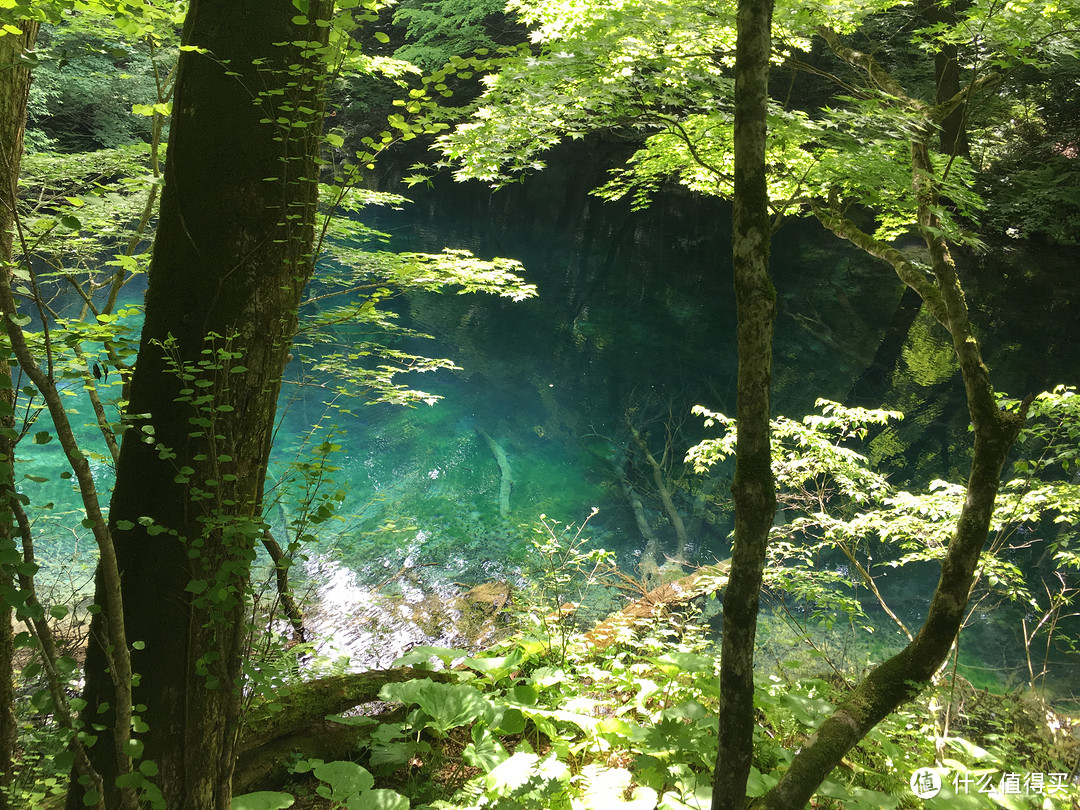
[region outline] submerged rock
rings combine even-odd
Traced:
[[[498,621],[501,612],[511,598],[512,590],[509,584],[503,581],[482,583],[470,589],[457,600],[461,616],[459,624],[461,630],[472,637],[474,645],[488,645],[497,638],[499,626]]]
[[[373,586],[359,584],[355,572],[333,560],[314,558],[304,565],[308,575],[317,585],[314,598],[307,612],[306,623],[319,656],[335,659],[347,658],[346,670],[355,671],[387,667],[416,645],[440,646],[475,650],[493,643],[503,625],[500,619],[513,591],[507,582],[490,582],[475,586],[462,594],[460,584],[421,582],[418,569],[403,567],[395,577]]]

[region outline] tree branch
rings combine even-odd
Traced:
[[[850,220],[818,203],[810,202],[811,207],[817,219],[834,234],[851,242],[867,253],[883,260],[891,265],[899,278],[922,298],[928,310],[938,322],[946,328],[951,329],[946,307],[940,292],[929,275],[898,249],[889,244],[876,239],[862,230]]]

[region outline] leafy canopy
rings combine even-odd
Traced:
[[[465,120],[437,143],[459,178],[480,179],[497,185],[544,166],[543,152],[562,140],[591,132],[616,130],[645,143],[598,193],[606,197],[632,196],[637,205],[645,205],[659,184],[671,178],[700,193],[728,198],[732,192],[734,4],[722,2],[691,3],[684,0],[609,2],[591,1],[513,0],[510,7],[530,26],[532,46],[486,64],[476,61],[467,66],[487,71],[482,80],[486,89]],[[774,62],[794,70],[809,69],[834,81],[833,101],[821,109],[803,110],[790,100],[772,102],[769,119],[769,192],[776,213],[810,214],[813,204],[825,202],[870,205],[878,215],[878,239],[894,238],[917,220],[907,143],[936,127],[955,106],[955,101],[940,105],[895,82],[868,54],[847,50],[844,59],[859,68],[812,59],[810,52],[823,37],[834,51],[844,47],[836,35],[850,35],[873,14],[906,15],[905,31],[913,47],[931,53],[946,41],[973,45],[962,56],[971,80],[966,95],[994,85],[1001,72],[1014,66],[1049,61],[1076,45],[1068,21],[1080,13],[1074,2],[970,3],[963,8],[955,25],[930,24],[896,0],[876,0],[843,4],[779,2],[774,17]],[[964,238],[956,215],[974,219],[982,205],[971,189],[972,169],[966,158],[934,158],[939,190],[953,205],[935,211],[953,238]]]

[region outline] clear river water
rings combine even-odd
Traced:
[[[490,581],[521,582],[530,575],[530,541],[541,517],[578,524],[597,508],[588,528],[595,544],[615,552],[623,570],[640,576],[644,541],[636,519],[645,515],[667,555],[675,555],[675,539],[630,428],[637,429],[684,499],[689,540],[683,556],[692,565],[728,557],[730,524],[721,511],[699,506],[728,486],[723,469],[709,482],[690,482],[677,464],[688,447],[707,434],[689,410],[694,403],[734,415],[736,359],[730,264],[730,213],[725,205],[668,189],[646,212],[601,202],[586,193],[601,181],[605,147],[587,143],[565,151],[546,173],[500,191],[439,181],[434,188],[408,192],[415,201],[398,211],[374,210],[369,223],[391,235],[390,250],[437,252],[446,246],[520,260],[539,297],[518,303],[481,295],[409,293],[392,302],[403,323],[433,336],[431,341],[401,341],[399,348],[454,360],[462,370],[437,372],[405,381],[443,398],[437,405],[406,408],[344,400],[320,387],[286,385],[272,481],[283,475],[314,424],[342,448],[330,459],[339,468],[320,492],[340,491],[334,518],[320,525],[300,582],[320,594],[323,628],[336,634],[336,648],[371,663],[390,663],[400,645],[441,636],[412,628],[395,639],[382,636],[371,622],[349,622],[384,597],[413,605],[433,598],[446,604],[463,588]],[[779,303],[775,345],[774,411],[800,418],[820,396],[850,404],[899,408],[909,417],[876,448],[895,482],[924,483],[937,476],[963,480],[966,456],[964,392],[942,332],[914,307],[890,269],[807,221],[787,221],[775,235],[772,262]],[[1080,381],[1073,347],[1080,332],[1080,303],[1072,255],[1030,247],[1002,247],[962,263],[970,303],[998,389],[1017,395]],[[917,622],[933,583],[920,577],[884,584],[903,614]],[[81,540],[76,529],[65,529],[58,547],[72,581],[85,580],[90,565],[69,563]],[[297,515],[287,498],[268,515],[283,541]],[[297,355],[287,371],[287,381],[310,380],[313,358]],[[974,660],[1003,679],[1018,662]],[[501,498],[504,475],[495,446],[513,474],[508,504]],[[985,631],[987,644],[1013,632],[995,626]],[[394,606],[385,606],[383,628],[395,625]],[[626,485],[641,496],[636,516]]]

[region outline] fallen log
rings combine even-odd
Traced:
[[[510,497],[513,487],[513,476],[508,457],[503,448],[483,429],[476,427],[476,432],[484,439],[496,461],[500,472],[500,488],[498,501],[500,516],[505,518],[509,515],[510,507]]]
[[[302,752],[305,757],[316,757],[326,760],[338,759],[354,753],[359,743],[374,727],[361,728],[325,720],[328,715],[340,714],[363,704],[377,701],[379,692],[385,684],[424,678],[444,682],[457,680],[452,673],[403,667],[335,676],[297,684],[278,694],[274,700],[260,702],[249,709],[239,746],[240,751],[233,777],[234,792],[239,794],[256,790],[273,789],[284,783],[295,752]]]
[[[725,588],[731,562],[723,561],[711,566],[704,567],[692,574],[661,585],[602,621],[584,636],[584,644],[589,652],[601,652],[615,642],[622,631],[645,619],[656,616],[670,605],[685,603],[699,596]]]

